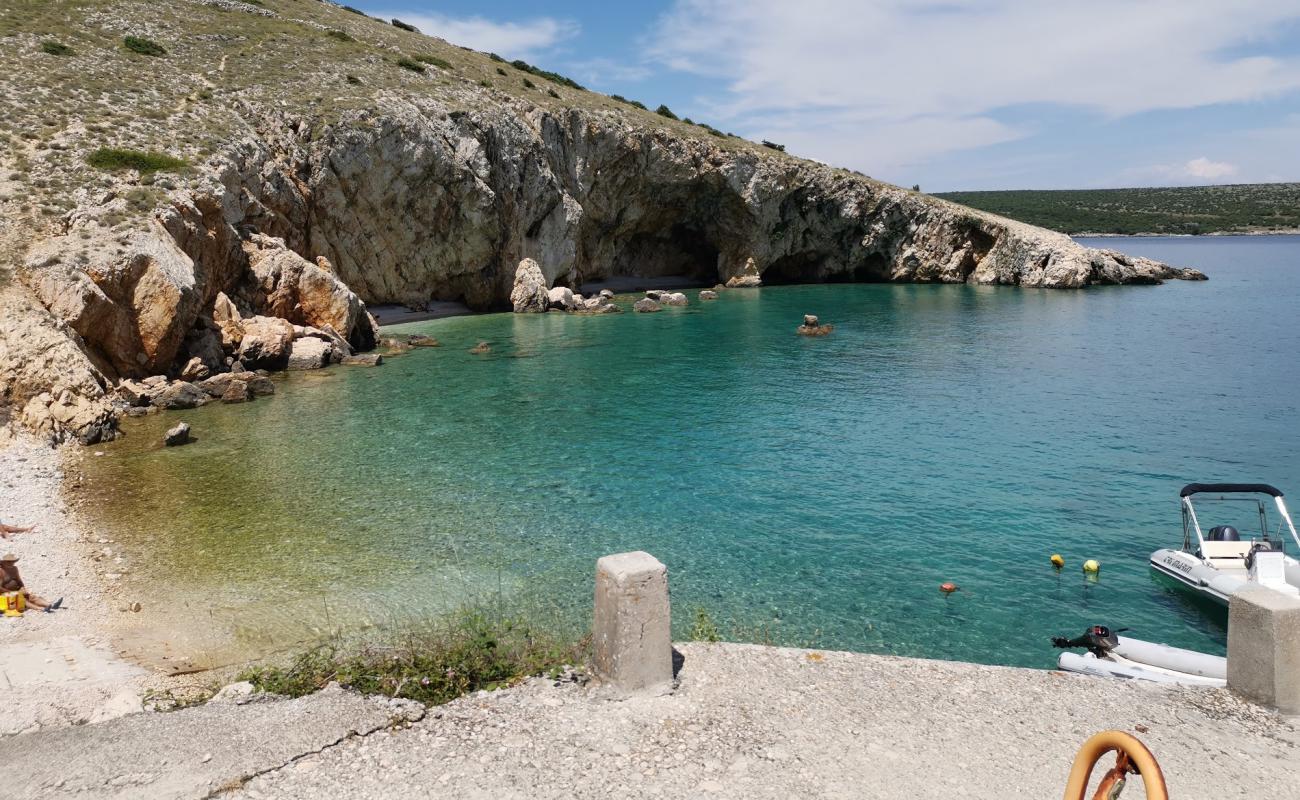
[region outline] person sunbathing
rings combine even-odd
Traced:
[[[29,532],[35,529],[35,525],[24,527],[10,526],[0,522],[0,539],[9,540],[14,534]]]
[[[0,591],[7,593],[19,593],[24,597],[27,605],[33,608],[47,612],[51,612],[61,606],[63,601],[62,596],[51,603],[33,594],[26,588],[16,565],[18,557],[10,553],[0,557]]]

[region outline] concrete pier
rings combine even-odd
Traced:
[[[666,566],[648,553],[636,551],[602,557],[597,563],[593,633],[594,667],[596,674],[609,684],[626,693],[664,693],[671,690],[673,680],[670,606]]]
[[[1262,586],[1247,586],[1231,597],[1229,607],[1228,651],[1227,677],[1229,688],[1250,700],[1276,708],[1285,713],[1300,714],[1300,600]]]

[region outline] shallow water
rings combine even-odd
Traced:
[[[579,622],[589,613],[594,558],[605,553],[645,548],[670,566],[677,634],[686,635],[695,607],[706,607],[725,635],[857,650],[1034,666],[1053,664],[1048,638],[1099,623],[1131,627],[1135,636],[1222,653],[1224,622],[1148,574],[1148,553],[1181,542],[1177,490],[1191,480],[1267,481],[1298,492],[1300,236],[1090,241],[1206,270],[1211,282],[1067,291],[961,286],[831,285],[728,291],[718,301],[651,315],[495,315],[446,319],[400,327],[437,336],[445,346],[411,352],[374,369],[344,368],[284,379],[275,398],[132,420],[127,438],[86,459],[86,495],[129,563],[124,587],[169,624],[193,631],[210,651],[256,653],[315,632],[404,623],[473,599]],[[198,443],[164,451],[156,442],[178,418],[192,423]],[[792,332],[805,312],[837,325],[831,337],[808,340]],[[1102,561],[1100,581],[1086,583],[1078,567],[1086,557]],[[1069,560],[1059,576],[1047,563],[1053,551]],[[479,339],[494,344],[486,357],[466,352]],[[946,598],[936,587],[954,580],[963,590]]]

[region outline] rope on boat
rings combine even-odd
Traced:
[[[1091,800],[1113,800],[1119,797],[1129,773],[1141,775],[1148,800],[1168,800],[1166,785],[1160,766],[1148,748],[1134,736],[1122,731],[1111,730],[1101,732],[1088,739],[1078,752],[1073,763],[1063,800],[1085,800],[1085,793],[1094,767],[1101,758],[1111,751],[1117,751],[1115,766],[1104,774]]]

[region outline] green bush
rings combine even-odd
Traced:
[[[361,79],[354,75],[349,74],[345,76],[346,83],[353,85],[359,85],[362,83]]]
[[[367,16],[364,12],[352,6],[345,5],[341,7],[344,10],[355,14],[363,16]]]
[[[87,156],[87,163],[94,168],[112,171],[131,169],[139,172],[143,175],[148,175],[158,171],[183,169],[187,164],[184,160],[160,153],[111,148],[99,148]]]
[[[395,63],[402,68],[414,72],[422,74],[426,71],[423,65],[407,57],[402,57]]]
[[[40,47],[43,53],[58,56],[70,56],[74,54],[74,50],[70,47],[54,40],[47,40],[40,43]]]
[[[499,67],[495,69],[498,75],[505,76],[508,74],[505,70]]]
[[[655,111],[655,113],[666,118],[675,120],[679,118],[665,105],[661,104]]]
[[[536,85],[529,79],[525,78],[522,83],[525,88],[530,89],[535,89]]]
[[[531,675],[558,676],[561,666],[580,664],[586,659],[587,642],[566,643],[515,620],[497,618],[483,613],[467,612],[444,628],[410,634],[396,645],[363,647],[351,650],[337,644],[325,645],[306,652],[287,667],[260,667],[245,671],[239,678],[251,681],[259,691],[297,697],[315,692],[333,681],[360,692],[414,700],[434,706],[474,691],[504,687]]]
[[[538,68],[521,60],[514,60],[509,63],[517,69],[535,76],[543,78],[557,84],[566,86],[580,91],[586,89],[582,85],[560,74]]]
[[[551,98],[560,99],[560,95],[553,89],[548,88],[547,93]]]
[[[765,147],[776,150],[781,152],[785,152],[785,146],[766,140],[762,140],[761,144]]]
[[[331,38],[344,42],[353,42],[356,40],[349,34],[342,30],[331,29],[326,31],[325,35]]]
[[[695,610],[692,626],[689,633],[689,640],[700,642],[718,642],[722,640],[719,630],[706,609],[698,606]]]
[[[421,32],[415,26],[405,23],[398,19],[395,18],[390,21],[393,26],[406,31],[418,33]]]
[[[167,50],[161,45],[146,38],[128,35],[124,38],[123,43],[126,49],[139,54],[154,57],[161,57],[167,55]]]
[[[492,88],[492,83],[486,79],[480,79],[478,82],[478,86],[486,88]]]
[[[451,63],[442,58],[431,55],[417,55],[413,57],[418,62],[435,66],[442,69],[452,69]]]

